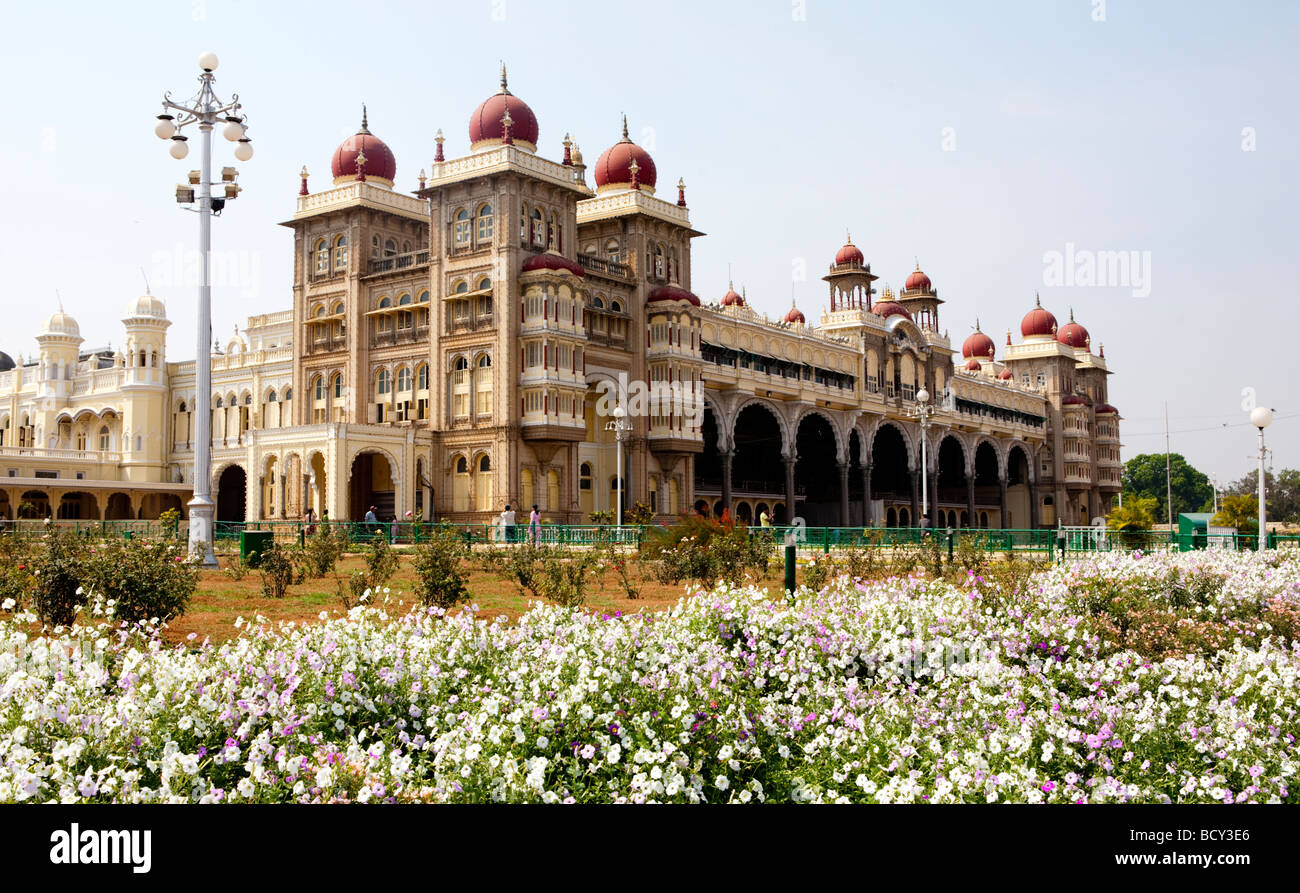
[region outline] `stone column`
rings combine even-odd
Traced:
[[[1008,527],[1008,482],[1006,476],[999,476],[999,489],[1000,509],[999,526],[1005,529]]]
[[[787,524],[792,523],[796,513],[795,475],[796,457],[792,454],[783,456],[785,467],[786,519]]]
[[[850,526],[849,507],[849,467],[848,463],[839,463],[840,487],[840,526],[846,527]]]
[[[864,525],[869,527],[874,525],[872,502],[871,477],[871,465],[863,465],[863,472],[864,500],[864,511],[863,515]]]
[[[938,510],[939,498],[938,480],[939,480],[937,459],[937,455],[934,469],[930,474],[930,482],[928,490],[929,500],[929,513],[931,520],[931,526],[935,528],[939,527],[939,514]]]
[[[975,507],[975,479],[973,469],[967,473],[967,496],[968,526],[977,527]]]
[[[911,484],[911,522],[912,526],[919,526],[920,500],[920,470],[915,468],[910,470]]]
[[[730,512],[732,507],[732,463],[734,455],[734,450],[729,449],[721,452],[722,470],[721,499],[724,512]]]
[[[1030,493],[1030,527],[1036,529],[1041,526],[1040,494],[1037,482],[1032,482],[1029,487]]]

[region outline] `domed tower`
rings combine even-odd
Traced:
[[[165,393],[167,386],[165,359],[166,330],[170,325],[162,299],[147,293],[129,302],[123,321],[126,337],[124,348],[125,372],[122,390],[126,397],[122,406],[123,468],[129,480],[163,481],[165,433],[169,413]]]
[[[127,387],[148,386],[158,389],[164,386],[166,330],[171,324],[167,317],[164,301],[147,293],[130,302],[125,316],[122,321],[126,331],[124,354],[127,372],[125,382]]]
[[[62,399],[70,397],[79,358],[79,349],[83,340],[76,320],[64,312],[61,305],[59,310],[47,317],[36,339],[40,349],[38,386],[41,396]]]
[[[966,338],[962,346],[962,355],[965,360],[975,359],[981,362],[990,362],[994,359],[996,350],[995,345],[991,337],[981,331],[979,322],[977,318],[974,333]]]
[[[614,192],[638,189],[653,196],[657,180],[657,170],[650,154],[630,140],[626,116],[623,117],[622,139],[600,155],[595,166],[596,191],[598,195]]]
[[[851,235],[848,235],[844,246],[839,249],[827,275],[823,278],[830,286],[830,312],[852,309],[870,310],[872,290],[871,283],[879,277],[873,274],[861,250],[852,243]]]
[[[911,313],[917,325],[925,331],[938,333],[939,329],[939,305],[943,303],[939,298],[930,278],[921,269],[918,262],[914,271],[907,277],[904,287],[898,294],[898,302]]]
[[[505,66],[502,64],[499,92],[488,98],[475,109],[469,124],[471,151],[476,153],[505,144],[510,144],[530,153],[536,153],[539,135],[539,126],[535,115],[528,105],[509,91]]]
[[[360,129],[341,143],[332,156],[331,167],[334,185],[339,186],[349,182],[361,181],[375,183],[392,189],[396,176],[396,163],[394,154],[388,146],[368,130],[368,116],[364,106]]]

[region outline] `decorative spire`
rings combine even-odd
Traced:
[[[369,134],[368,125],[368,117],[366,105],[363,102],[363,113],[361,127],[359,133]]]
[[[1105,355],[1104,352],[1104,343],[1102,343],[1099,347],[1099,356],[1103,359]]]
[[[622,117],[622,142],[630,142],[627,118],[626,113]]]
[[[508,106],[501,120],[503,127],[503,136],[502,143],[505,145],[513,145],[513,139],[510,131],[513,121],[510,115]]]
[[[1039,294],[1036,290],[1035,295],[1035,299],[1036,307],[1041,307],[1041,302],[1039,296]]]
[[[630,188],[633,190],[639,190],[640,186],[638,178],[638,172],[640,168],[634,157],[629,166],[631,178]]]
[[[425,170],[422,168],[419,173],[418,179],[420,191],[424,189],[426,185],[426,179],[427,181]]]
[[[508,89],[506,64],[502,60],[501,65],[501,73],[499,94],[511,95]]]
[[[975,324],[975,332],[981,332],[979,319],[980,318],[976,317]]]
[[[853,245],[850,231],[846,228],[846,245]]]
[[[677,186],[679,194],[677,204],[682,207],[686,207],[686,201],[684,192],[685,188],[684,179],[679,178],[679,182]]]
[[[444,140],[443,131],[439,128],[435,138],[436,148],[434,162],[441,162],[445,161],[443,146]]]
[[[566,166],[572,166],[572,146],[573,144],[570,135],[566,132],[563,142],[564,152],[562,164]]]
[[[1006,342],[1007,346],[1012,346],[1012,334],[1010,329],[1007,329]]]
[[[358,182],[364,182],[366,178],[364,170],[364,165],[367,160],[363,150],[358,153],[356,158],[357,178]]]
[[[300,171],[301,185],[299,195],[305,196],[309,194],[308,183],[308,171],[305,164]]]
[[[919,258],[914,257],[915,263],[915,272],[921,272],[921,269],[919,265]]]

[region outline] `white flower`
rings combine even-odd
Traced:
[[[724,775],[718,775],[714,783],[717,788],[724,791],[730,787],[730,780]]]
[[[608,749],[606,756],[608,763],[613,764],[618,762],[621,756],[622,751],[621,744],[616,743]]]

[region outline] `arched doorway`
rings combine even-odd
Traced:
[[[931,495],[934,511],[930,514],[941,525],[945,523],[951,526],[953,522],[948,520],[948,514],[943,507],[966,504],[965,454],[960,443],[953,436],[945,436],[940,443],[938,458],[937,492]]]
[[[856,427],[850,432],[849,443],[849,500],[850,512],[849,523],[858,526],[866,524],[867,516],[864,504],[865,491],[863,470],[865,466],[865,452],[862,439]]]
[[[18,516],[23,519],[33,520],[46,518],[50,516],[50,507],[48,495],[42,491],[28,491],[23,493],[18,508]]]
[[[1002,522],[1003,528],[1029,528],[1032,523],[1031,510],[1030,466],[1028,456],[1023,447],[1014,444],[1007,453],[1007,504],[1004,508],[1005,513]]]
[[[884,424],[877,430],[872,442],[871,483],[873,499],[879,500],[887,509],[885,516],[886,526],[902,526],[898,510],[902,505],[911,506],[911,476],[908,466],[908,449],[902,434],[893,424]]]
[[[216,521],[228,523],[238,523],[246,520],[247,474],[241,466],[233,465],[223,470],[218,481],[217,494]]]
[[[395,517],[395,476],[390,461],[382,454],[363,450],[354,459],[351,466],[349,516],[353,521],[363,521],[368,510],[373,506],[377,518],[382,521]]]
[[[748,509],[741,515],[739,501],[742,496],[747,498],[764,497],[775,500],[784,496],[785,487],[782,451],[783,438],[779,423],[771,409],[761,404],[753,403],[743,408],[737,416],[733,434],[734,454],[732,462],[731,487],[734,516],[748,524],[753,514]]]
[[[795,471],[797,486],[802,485],[803,497],[801,502],[796,500],[796,515],[804,517],[808,526],[838,526],[841,522],[839,475],[834,432],[828,420],[819,413],[809,413],[800,422],[796,437],[797,460]]]
[[[57,516],[60,520],[99,520],[98,502],[94,494],[83,492],[75,491],[64,494],[59,505]]]
[[[996,452],[990,441],[984,440],[979,443],[975,455],[975,476],[976,504],[982,508],[978,513],[980,528],[989,528],[992,518],[999,517],[988,512],[989,507],[997,507],[999,514],[1002,510],[999,479],[999,466]]]

